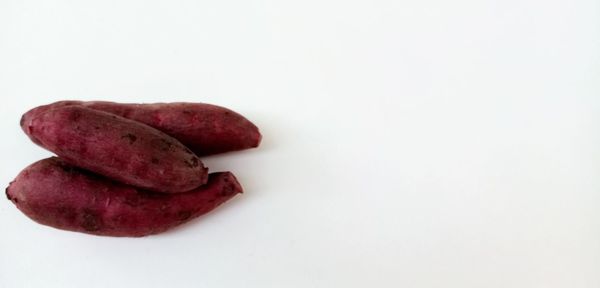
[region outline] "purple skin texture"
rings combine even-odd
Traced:
[[[242,188],[232,173],[228,172],[210,173],[207,184],[189,192],[173,194],[151,192],[116,182],[73,166],[56,157],[51,157],[37,162],[24,169],[9,186],[6,190],[6,196],[27,216],[38,223],[60,229],[104,236],[129,237],[139,237],[159,233],[189,221],[214,209],[237,194],[242,192]]]
[[[188,191],[205,184],[207,180],[207,170],[197,156],[177,140],[160,131],[141,123],[112,114],[79,106],[78,105],[58,107],[37,113],[32,117],[27,117],[22,124],[28,136],[37,144],[55,153],[69,163],[126,184],[149,190],[168,193],[176,193]]]
[[[21,121],[23,130],[27,133],[27,129],[22,124],[27,123],[29,118],[43,111],[63,106],[78,105],[115,114],[119,116],[140,122],[157,129],[175,138],[188,147],[198,156],[203,156],[258,147],[262,138],[258,128],[251,122],[240,114],[226,108],[214,105],[201,103],[182,103],[128,104],[100,101],[62,101],[37,107],[25,113]]]

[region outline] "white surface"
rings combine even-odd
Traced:
[[[347,1],[325,0],[293,1],[131,1],[28,1],[4,0],[0,2],[0,69],[2,178],[5,185],[25,166],[50,154],[29,142],[18,127],[19,116],[30,107],[61,99],[97,99],[129,102],[198,101],[224,105],[245,114],[261,128],[265,138],[261,149],[205,158],[212,171],[231,170],[239,177],[247,192],[206,216],[172,232],[141,239],[102,238],[57,230],[34,224],[6,200],[0,202],[0,288],[37,287],[385,287],[600,287],[600,4],[597,0],[419,1]]]

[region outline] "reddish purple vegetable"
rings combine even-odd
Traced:
[[[189,191],[207,182],[207,170],[197,156],[177,140],[160,131],[141,123],[109,113],[76,105],[48,109],[25,117],[21,124],[26,133],[34,142],[55,153],[69,163],[124,183],[149,190],[172,193]]]
[[[237,194],[242,192],[242,188],[232,173],[228,172],[214,173],[210,174],[206,185],[185,193],[171,194],[151,192],[116,182],[75,167],[56,157],[52,157],[37,162],[24,169],[9,186],[6,190],[6,196],[25,214],[38,223],[61,229],[99,235],[136,237],[159,233],[188,221],[212,210]]]
[[[86,102],[78,101],[61,101],[32,109],[23,116],[22,123],[28,123],[27,119],[40,112],[60,106],[81,105],[89,108],[108,112],[143,123],[166,133],[175,138],[188,147],[195,153],[200,156],[240,150],[257,147],[262,137],[257,127],[251,122],[238,113],[223,107],[200,103],[166,103],[144,104],[123,104],[111,102],[97,101]],[[27,133],[26,126],[23,130]]]

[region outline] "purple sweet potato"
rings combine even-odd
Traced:
[[[74,105],[52,108],[27,118],[23,124],[29,137],[36,143],[53,152],[72,165],[86,169],[123,183],[154,191],[173,193],[188,191],[207,183],[207,170],[198,157],[185,146],[175,139],[162,132],[144,124],[105,112]]]
[[[166,103],[144,104],[123,104],[111,102],[97,101],[84,102],[80,101],[60,101],[48,105],[40,106],[31,110],[24,115],[21,124],[28,123],[27,119],[42,111],[62,106],[81,105],[89,108],[108,112],[143,123],[166,133],[180,141],[198,155],[203,156],[257,147],[260,143],[262,137],[257,127],[251,122],[239,114],[226,108],[210,104],[196,103]],[[28,132],[25,126],[24,131]]]
[[[116,182],[85,170],[77,168],[56,157],[52,157],[37,162],[24,169],[9,186],[6,190],[6,196],[28,217],[39,223],[60,229],[107,236],[137,237],[159,233],[186,222],[210,211],[242,191],[242,187],[231,172],[210,173],[207,184],[189,192],[173,194],[151,192]]]

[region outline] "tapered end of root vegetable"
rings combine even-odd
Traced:
[[[40,145],[39,141],[31,136],[32,132],[31,121],[39,115],[51,109],[60,107],[73,105],[77,105],[81,103],[81,101],[72,101],[62,101],[56,102],[49,104],[36,107],[30,110],[23,114],[20,120],[20,124],[21,128],[26,135],[29,136],[32,141],[37,144]]]
[[[225,183],[227,183],[231,185],[229,193],[233,195],[240,193],[240,194],[244,192],[242,187],[241,185],[233,173],[229,172],[219,172],[220,176],[223,177]]]

